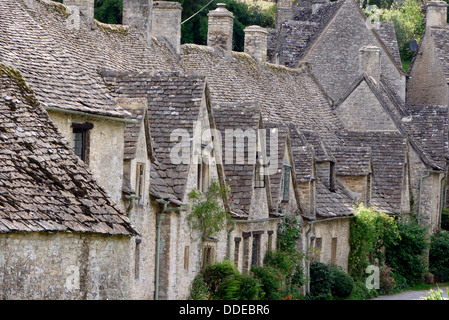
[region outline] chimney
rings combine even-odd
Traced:
[[[280,29],[281,25],[285,22],[292,19],[293,15],[292,0],[277,0],[277,4],[276,19],[275,27],[277,30]]]
[[[373,77],[377,82],[380,80],[381,70],[380,52],[380,48],[375,46],[363,46],[359,51],[359,69],[361,73],[365,73],[369,76]]]
[[[257,61],[260,63],[266,62],[267,54],[267,37],[268,33],[266,29],[259,26],[253,25],[248,27],[244,29],[245,36],[244,43],[244,52],[250,55]]]
[[[91,25],[93,24],[94,14],[94,0],[63,0],[63,4],[66,6],[76,6],[78,7],[81,14],[82,15],[86,18],[88,24]]]
[[[140,31],[143,35],[145,39],[150,40],[151,36],[152,22],[151,24],[153,0],[123,0],[123,17],[122,22],[123,24]]]
[[[152,33],[154,37],[161,38],[165,38],[171,45],[175,49],[176,54],[180,55],[181,35],[181,22],[182,8],[181,4],[177,2],[159,1],[153,2],[152,23]]]
[[[444,1],[429,1],[426,5],[426,26],[432,27],[439,26],[446,26],[447,22],[447,3]]]
[[[316,14],[320,8],[324,5],[330,4],[328,0],[314,0],[312,3],[312,14]]]
[[[208,27],[207,42],[207,46],[218,47],[231,51],[232,50],[233,30],[234,15],[225,8],[226,5],[222,3],[218,3],[216,9],[208,13]]]

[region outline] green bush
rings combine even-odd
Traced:
[[[191,285],[190,292],[190,294],[188,300],[207,300],[210,298],[211,294],[208,284],[204,281],[202,274],[198,274],[194,279]]]
[[[434,233],[431,237],[429,255],[429,271],[435,274],[436,280],[440,282],[444,282],[449,281],[449,232],[442,230],[441,231]]]
[[[449,231],[449,210],[448,208],[444,208],[442,211],[441,222],[441,228],[444,230]]]
[[[409,285],[413,285],[421,281],[424,273],[426,270],[426,264],[424,258],[425,251],[428,247],[427,238],[427,231],[425,227],[421,226],[414,220],[408,221],[398,221],[398,228],[400,237],[394,241],[390,242],[386,247],[386,264],[390,267],[397,273],[404,277]]]
[[[262,286],[262,293],[261,297],[265,300],[277,300],[281,299],[281,295],[280,291],[282,284],[281,274],[278,269],[268,266],[252,266],[251,270],[255,277],[261,282]]]
[[[332,274],[331,281],[331,292],[334,297],[345,298],[349,297],[352,292],[354,288],[354,280],[347,274],[338,267],[336,266],[330,266],[330,270]]]
[[[223,261],[206,267],[203,272],[202,275],[205,282],[208,286],[209,290],[214,297],[217,296],[221,297],[224,295],[229,294],[230,288],[228,287],[235,283],[234,281],[239,275],[239,273],[233,264],[228,260]]]
[[[320,262],[312,262],[310,265],[310,296],[314,299],[329,299],[332,295],[332,291],[333,273],[331,270],[330,266]]]

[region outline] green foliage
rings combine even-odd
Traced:
[[[433,234],[431,237],[429,255],[429,271],[434,273],[437,281],[444,282],[449,281],[449,232],[442,230]]]
[[[211,183],[208,190],[204,194],[194,189],[187,195],[193,202],[190,213],[187,218],[190,225],[193,230],[198,230],[201,234],[201,239],[204,240],[215,235],[225,226],[229,216],[228,212],[222,206],[221,201],[228,190],[226,188],[222,188],[218,182],[214,180]]]
[[[385,0],[380,0],[378,1],[370,1],[368,5],[377,5],[378,9],[374,9],[370,6],[366,6],[365,13],[372,21],[392,21],[395,27],[398,45],[402,61],[404,61],[407,66],[409,61],[411,61],[413,54],[409,46],[411,41],[415,39],[415,40],[419,41],[421,35],[425,28],[424,15],[422,8],[422,2],[419,0],[405,0],[400,2],[395,2],[387,4]]]
[[[262,289],[263,293],[262,297],[266,300],[281,300],[281,294],[280,292],[282,284],[281,274],[276,268],[269,266],[253,266],[251,270],[254,275],[254,277],[260,281],[262,285]]]
[[[425,296],[423,300],[445,300],[443,293],[443,292],[437,285],[437,289],[435,290],[432,289],[426,292]],[[449,294],[449,290],[447,290],[448,296]]]
[[[94,6],[95,12],[94,16],[96,20],[106,23],[111,24],[122,24],[123,0],[95,0]]]
[[[407,280],[408,285],[412,285],[422,280],[422,276],[426,269],[426,265],[424,261],[424,253],[428,246],[427,229],[412,219],[407,220],[400,220],[397,225],[400,237],[397,239],[386,244],[386,264],[392,268],[397,274],[399,274]]]
[[[259,299],[262,291],[262,286],[259,280],[249,275],[241,275],[229,260],[226,260],[207,267],[194,279],[192,284],[189,299],[201,300],[205,299],[218,300],[216,299],[231,300],[255,300]]]
[[[342,298],[346,298],[350,296],[354,288],[354,280],[340,268],[336,266],[330,266],[330,270],[332,275],[331,278],[331,292],[334,297]]]
[[[351,223],[350,245],[351,249],[349,257],[349,274],[355,279],[363,279],[367,266],[383,260],[382,247],[387,245],[400,238],[397,225],[394,218],[379,212],[373,207],[368,208],[361,204],[355,210],[354,218]]]
[[[301,235],[301,231],[300,220],[299,216],[293,215],[286,215],[284,219],[279,223],[278,228],[278,245],[280,250],[283,251],[292,253],[297,252],[296,244]]]
[[[442,211],[441,222],[441,227],[444,231],[445,230],[449,231],[449,210],[448,208],[444,208]]]
[[[332,294],[332,280],[333,274],[330,267],[324,263],[318,262],[312,262],[310,265],[310,294],[313,299],[321,300],[322,299],[327,299],[331,298]]]

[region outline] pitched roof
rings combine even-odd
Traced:
[[[248,133],[253,134],[255,139],[257,139],[260,122],[260,107],[252,105],[237,103],[218,103],[213,105],[213,113],[216,125],[222,136],[222,157],[224,173],[226,181],[229,186],[232,199],[232,211],[240,215],[247,215],[250,213],[251,201],[254,189],[254,184],[255,162],[251,161],[253,155],[255,161],[256,146],[250,146],[251,139],[244,140],[244,144],[243,154],[238,154],[241,147],[236,140],[230,148],[227,142],[228,137],[225,138],[226,130],[233,132],[241,129],[243,133],[249,129]],[[243,156],[242,161],[238,160],[237,156]],[[232,152],[232,158],[228,155]]]
[[[131,114],[132,119],[136,120],[136,123],[127,123],[125,127],[124,134],[124,159],[126,160],[135,158],[137,153],[138,143],[139,138],[144,139],[146,143],[147,153],[148,158],[152,159],[152,152],[151,137],[149,125],[148,113],[148,109],[145,105],[144,107],[134,108],[136,107],[122,107]],[[142,125],[144,129],[144,136],[140,137],[141,133],[141,129]]]
[[[19,73],[10,67],[0,63],[0,232],[38,232],[42,231],[96,233],[115,235],[132,235],[137,234],[129,220],[107,194],[105,190],[96,183],[86,165],[75,155],[67,142],[61,135]]]
[[[130,115],[117,106],[114,100],[110,98],[106,87],[98,73],[99,69],[130,70],[143,70],[166,69],[169,65],[171,71],[178,65],[169,50],[154,40],[149,42],[139,39],[138,35],[122,26],[110,27],[97,22],[94,31],[81,16],[79,28],[70,27],[69,23],[70,15],[67,8],[62,4],[48,0],[36,1],[14,0],[0,0],[0,59],[18,69],[35,92],[38,98],[45,106],[117,117],[126,117]]]
[[[373,185],[371,203],[380,209],[390,213],[401,213],[401,208],[402,194],[406,160],[407,154],[407,138],[400,132],[344,132],[341,135],[345,141],[345,145],[351,147],[366,147],[371,149],[373,173]]]
[[[332,153],[336,160],[336,175],[346,175],[355,176],[367,175],[371,173],[371,149],[368,147],[349,147],[346,146],[342,147],[338,147],[331,149]]]
[[[127,98],[144,97],[148,99],[148,116],[154,157],[156,162],[153,166],[152,181],[150,187],[154,195],[159,194],[164,199],[183,201],[188,170],[190,163],[190,156],[187,163],[175,163],[171,157],[171,152],[178,142],[170,139],[172,133],[176,130],[184,130],[193,138],[194,125],[199,118],[201,102],[205,98],[206,90],[206,82],[203,76],[184,74],[177,72],[123,72],[110,71],[101,73],[113,96]]]

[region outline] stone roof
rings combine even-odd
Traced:
[[[129,220],[107,194],[105,190],[97,184],[87,166],[73,152],[67,141],[63,138],[23,79],[19,72],[0,63],[0,232],[69,232],[96,233],[114,235],[135,235],[136,233]]]
[[[332,153],[336,160],[336,174],[344,176],[348,175],[351,176],[358,175],[356,176],[367,175],[371,173],[371,149],[368,147],[349,147],[346,146],[342,147],[338,147],[331,149]]]
[[[175,69],[178,65],[168,49],[154,39],[148,42],[140,39],[138,34],[122,26],[111,26],[95,22],[93,31],[81,15],[79,28],[71,27],[69,23],[71,16],[67,8],[62,4],[47,0],[1,0],[0,5],[0,60],[12,65],[22,73],[25,79],[33,89],[37,97],[45,106],[117,117],[126,117],[130,115],[117,106],[114,100],[109,97],[107,88],[98,74],[98,70],[105,69],[128,71]]]
[[[313,146],[307,142],[300,132],[296,126],[290,125],[289,130],[290,140],[293,158],[294,163],[296,180],[301,183],[308,182],[315,177],[314,172],[315,151]]]
[[[146,139],[145,140],[147,148],[147,155],[151,160],[152,154],[151,136],[150,132],[148,116],[148,111],[147,107],[134,108],[132,107],[122,107],[131,114],[130,118],[136,120],[136,123],[127,123],[125,127],[124,136],[124,160],[134,159],[136,156],[138,144],[138,140],[141,134],[141,130],[142,124],[144,127],[144,132],[145,136],[140,138]]]
[[[254,189],[254,183],[255,163],[251,161],[250,151],[254,151],[254,158],[256,150],[255,146],[249,146],[249,141],[245,143],[243,154],[243,162],[237,160],[237,155],[239,147],[235,140],[231,148],[226,144],[225,133],[226,130],[241,130],[244,132],[249,129],[257,136],[260,125],[260,107],[236,103],[218,103],[213,105],[213,114],[217,128],[220,132],[222,136],[222,157],[224,173],[226,182],[230,188],[230,193],[232,198],[231,205],[232,211],[240,215],[247,215],[250,213],[251,201]],[[225,161],[230,151],[232,154],[232,161]]]
[[[150,190],[154,195],[158,195],[162,198],[176,202],[182,202],[183,200],[190,159],[186,159],[189,163],[174,163],[170,153],[173,148],[178,142],[169,140],[171,133],[175,130],[186,130],[192,138],[195,123],[198,119],[201,102],[205,98],[206,88],[206,82],[203,76],[183,74],[176,72],[124,72],[106,71],[101,73],[111,91],[112,95],[123,98],[131,98],[146,97],[148,101],[148,117],[152,143],[153,155],[156,161],[152,167]]]
[[[407,153],[407,140],[406,136],[398,132],[383,132],[346,132],[341,134],[347,147],[366,147],[371,149],[373,173],[373,185],[371,203],[387,213],[401,213],[402,194]]]
[[[338,180],[336,182],[336,191],[332,193],[326,185],[318,178],[316,185],[316,196],[315,200],[316,208],[316,216],[318,219],[323,218],[340,217],[349,216],[353,214],[354,210],[355,201],[351,199],[342,186]]]
[[[292,19],[283,23],[279,30],[269,30],[269,36],[267,56],[268,61],[274,62],[275,58],[276,52],[282,52],[279,63],[291,67],[295,67],[319,38],[339,11],[346,1],[354,1],[352,0],[338,0],[322,5],[314,15],[311,6],[303,6],[296,8],[294,15]],[[399,72],[403,73],[396,37],[394,26],[391,22],[381,22],[371,29],[375,37],[394,63]],[[358,7],[361,17],[366,20],[366,16]]]

